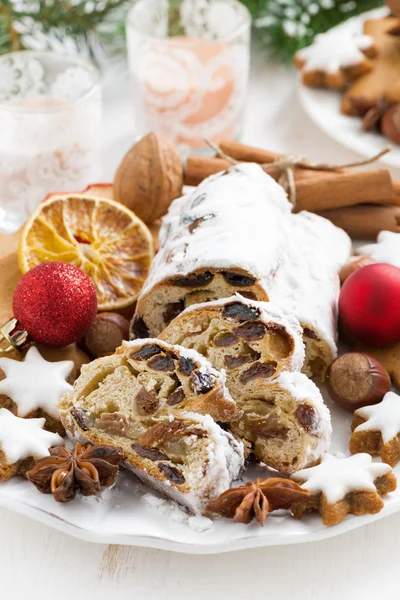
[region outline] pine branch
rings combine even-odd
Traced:
[[[255,31],[258,44],[273,58],[289,62],[298,50],[312,43],[315,35],[326,31],[351,17],[383,5],[383,0],[312,0],[263,0],[261,9],[256,8],[255,19]],[[250,5],[254,10],[254,4],[258,0],[242,0],[246,5]]]

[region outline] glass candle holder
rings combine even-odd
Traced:
[[[127,21],[127,38],[129,67],[133,83],[136,123],[139,135],[152,131],[168,138],[183,148],[192,149],[205,148],[204,139],[207,138],[215,142],[227,137],[239,137],[241,130],[248,82],[251,21],[250,14],[243,4],[236,0],[138,0],[129,13]]]
[[[19,228],[35,208],[50,192],[80,190],[98,179],[100,164],[101,104],[101,90],[99,73],[93,66],[76,58],[48,52],[27,51],[7,54],[0,58],[0,231],[11,232]]]

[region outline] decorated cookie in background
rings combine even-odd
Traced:
[[[392,14],[396,16],[400,17],[400,0],[385,0],[385,3],[389,8]]]
[[[373,63],[373,69],[364,74],[348,87],[344,93],[341,105],[341,111],[345,114],[363,117],[368,111],[374,108],[383,101],[390,105],[400,103],[400,89],[399,72],[400,66],[399,37],[390,33],[398,26],[399,19],[395,17],[387,17],[382,19],[370,19],[364,22],[364,33],[372,38],[378,54]]]
[[[40,492],[49,494],[51,493],[57,502],[66,503],[72,501],[78,492],[85,496],[99,495],[101,488],[114,486],[123,454],[122,449],[109,446],[77,444],[72,451],[59,447],[51,449],[48,457],[38,460],[36,465],[26,473],[26,477],[35,485]]]
[[[248,524],[255,518],[258,523],[263,527],[268,514],[275,510],[284,509],[288,510],[295,503],[304,500],[308,495],[307,491],[289,479],[271,477],[265,480],[257,479],[256,482],[249,482],[242,486],[232,488],[224,492],[215,500],[207,505],[206,510],[218,514],[223,517],[227,518],[231,518],[234,522]]]
[[[41,264],[27,272],[18,283],[13,296],[13,306],[14,318],[0,328],[1,334],[10,344],[8,350],[14,347],[20,349],[27,343],[28,338],[39,343],[55,346],[64,346],[74,342],[81,338],[86,332],[96,315],[97,309],[97,302],[96,291],[91,281],[85,273],[73,265],[61,262],[50,262]]]
[[[309,496],[301,502],[294,504],[291,510],[295,518],[301,518],[304,514],[315,511],[319,513],[325,525],[334,525],[342,521],[349,513],[357,515],[368,514],[374,514],[380,511],[384,506],[382,496],[396,489],[397,482],[390,465],[381,463],[373,463],[370,454],[361,453],[347,458],[338,458],[329,454],[325,455],[317,466],[299,471],[292,475],[292,479],[301,484],[301,487],[309,492]]]
[[[339,318],[341,327],[345,335],[351,339],[370,346],[385,347],[400,341],[400,269],[392,265],[377,263],[363,267],[347,278],[342,287],[339,298]]]
[[[356,250],[358,254],[372,259],[377,262],[389,264],[400,268],[400,233],[397,233],[389,231],[382,231],[378,234],[376,243],[373,243],[361,246]]]
[[[94,358],[113,354],[116,349],[121,345],[123,341],[129,339],[129,321],[121,315],[116,313],[99,313],[93,321],[84,337],[81,341],[82,345],[89,354]]]
[[[16,416],[5,408],[0,408],[0,481],[4,481],[17,474],[24,475],[26,471],[33,467],[36,458],[41,458],[50,455],[49,448],[65,444],[63,438],[58,434],[44,430],[45,418],[24,419]]]
[[[392,392],[388,392],[380,403],[375,406],[370,406],[361,408],[355,411],[354,419],[352,425],[352,434],[349,445],[350,451],[354,454],[358,452],[366,452],[372,455],[379,454],[383,461],[393,466],[399,462],[400,458],[400,396]]]
[[[71,373],[74,366],[73,361],[48,362],[40,354],[36,347],[30,347],[23,361],[18,361],[4,357],[0,357],[0,375],[4,374],[5,378],[0,381],[0,406],[9,409],[18,416],[22,418],[44,417],[46,421],[46,429],[63,434],[64,432],[57,405],[63,393],[69,392],[72,387],[66,380]]]
[[[328,369],[326,376],[326,384],[328,392],[333,401],[346,410],[352,411],[365,406],[375,404],[380,402],[391,387],[391,381],[389,375],[383,366],[373,357],[363,353],[357,352],[350,352],[340,356],[333,361]]]
[[[369,59],[377,55],[373,40],[369,35],[356,35],[340,32],[340,36],[335,31],[315,36],[313,44],[297,52],[295,56],[295,66],[301,70],[303,84],[313,87],[325,87],[337,89],[343,89],[347,83],[356,79],[371,70],[373,65]]]

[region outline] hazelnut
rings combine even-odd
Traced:
[[[328,369],[326,376],[326,384],[329,395],[334,402],[346,410],[353,411],[359,408],[370,405],[379,403],[391,387],[391,381],[389,375],[381,363],[371,356],[367,354],[359,352],[350,352],[340,356],[333,361]]]
[[[342,283],[352,274],[356,271],[365,266],[372,264],[376,262],[373,258],[366,256],[359,257],[353,257],[346,263],[342,267],[339,273],[340,279]]]
[[[81,343],[84,348],[91,356],[95,358],[112,354],[122,343],[123,340],[127,340],[129,336],[129,321],[121,315],[116,313],[106,312],[104,313],[99,313],[89,328]]]
[[[151,223],[166,213],[172,201],[181,195],[183,183],[183,163],[178,149],[168,140],[158,137],[153,133],[149,133],[137,142],[128,152],[123,159],[116,173],[113,190],[114,194],[114,199],[128,207],[141,219],[146,223]]]
[[[397,104],[387,109],[383,115],[381,121],[381,130],[384,135],[389,139],[395,143],[400,145],[400,104]]]

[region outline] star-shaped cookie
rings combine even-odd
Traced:
[[[369,35],[353,35],[342,32],[329,32],[317,35],[311,45],[297,52],[295,56],[295,66],[301,70],[302,80],[305,85],[313,87],[325,87],[337,89],[343,89],[347,83],[367,72],[372,68],[372,64],[368,57],[373,57],[376,53],[373,40]]]
[[[361,408],[355,411],[352,426],[353,433],[350,440],[349,446],[352,453],[362,452],[366,452],[370,454],[379,454],[383,461],[393,466],[400,460],[400,396],[392,392],[388,392],[380,403],[373,405]]]
[[[319,465],[299,471],[291,477],[309,492],[309,497],[292,509],[295,517],[299,518],[305,513],[313,511],[319,512],[325,525],[336,524],[343,520],[348,513],[356,514],[375,513],[380,511],[383,506],[383,502],[380,496],[394,490],[397,483],[390,466],[382,463],[373,463],[370,454],[362,453],[346,458],[338,458],[329,454],[325,455]]]
[[[369,244],[362,246],[357,249],[357,253],[363,255],[368,256],[381,263],[385,263],[400,267],[400,233],[397,233],[389,231],[381,231],[377,237],[377,243]]]
[[[25,419],[17,417],[3,407],[0,411],[0,449],[4,454],[8,464],[12,465],[18,461],[26,459],[30,457],[40,458],[50,455],[49,448],[55,446],[64,444],[63,438],[57,434],[42,429],[45,422],[45,418]]]
[[[72,386],[65,381],[73,369],[74,363],[70,361],[49,362],[42,357],[36,347],[30,347],[23,362],[4,357],[0,357],[0,368],[4,373],[6,377],[0,381],[0,394],[4,394],[16,404],[18,416],[25,417],[39,408],[54,419],[60,420],[57,405],[62,394],[71,390]]]

